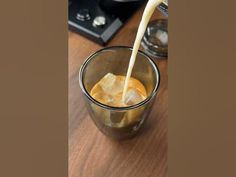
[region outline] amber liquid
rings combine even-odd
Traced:
[[[139,103],[140,102],[147,98],[147,93],[145,88],[143,84],[138,80],[132,77],[130,78],[128,86],[127,95],[125,101],[122,100],[123,89],[126,76],[118,75],[114,75],[110,73],[109,73],[103,77],[100,81],[96,83],[92,89],[91,88],[90,94],[93,98],[103,104],[115,107],[123,107],[128,106]]]
[[[115,75],[111,73],[107,73],[99,82],[98,81],[90,91],[90,95],[97,101],[103,104],[108,105],[114,107],[124,107],[132,105],[137,104],[147,98],[147,93],[145,88],[143,84],[138,80],[132,77],[130,79],[126,96],[125,102],[123,102],[122,97],[123,90],[125,78],[125,76],[119,75]],[[134,109],[127,111],[115,112],[111,112],[105,109],[101,109],[98,107],[93,107],[93,113],[97,115],[101,118],[104,124],[103,126],[103,130],[109,131],[109,134],[113,133],[113,136],[119,136],[120,134],[132,132],[132,128],[136,125],[138,126],[142,116],[143,111],[144,111],[143,107]]]

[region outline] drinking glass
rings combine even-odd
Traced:
[[[103,104],[94,99],[90,94],[92,88],[102,77],[108,73],[112,73],[116,75],[126,75],[130,57],[131,56],[132,48],[124,46],[114,46],[110,47],[104,48],[96,52],[87,58],[83,64],[80,69],[79,76],[79,80],[80,86],[84,96],[87,109],[93,121],[100,131],[107,136],[114,139],[124,139],[129,138],[135,135],[139,130],[148,116],[155,99],[159,87],[160,81],[160,73],[158,68],[151,58],[144,53],[140,51],[138,52],[135,63],[132,73],[132,77],[138,79],[145,87],[148,95],[146,99],[141,102],[137,104],[125,107],[115,107]]]
[[[158,19],[150,21],[148,25],[145,33],[142,39],[142,43],[141,44],[147,54],[157,59],[166,59],[168,56],[168,0],[163,0],[159,6],[156,8],[167,18],[163,19]]]
[[[153,57],[157,58],[161,59],[160,58],[164,59],[168,57],[168,26],[167,28],[168,20],[166,19],[158,19],[151,21],[148,25],[145,33],[142,39],[142,40],[141,44],[147,54]]]

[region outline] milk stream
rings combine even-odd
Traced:
[[[129,80],[131,76],[132,71],[135,61],[138,51],[142,38],[144,34],[149,21],[154,11],[157,7],[163,0],[149,0],[147,4],[143,13],[141,21],[139,25],[138,30],[135,41],[134,43],[132,52],[128,68],[125,81],[122,97],[123,102],[125,99],[125,97],[128,87]]]

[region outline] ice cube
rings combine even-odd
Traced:
[[[143,111],[144,113],[144,107],[138,107],[138,108],[130,110],[126,113],[126,117],[128,120],[129,124],[133,123],[137,121],[141,121],[140,120],[142,117]]]
[[[107,110],[100,107],[93,103],[91,104],[92,112],[92,113],[94,116],[95,117],[99,119],[101,119],[96,121],[100,121],[101,120],[104,124],[108,126],[111,126],[112,124],[111,120],[110,119],[110,110]]]
[[[124,99],[125,104],[129,105],[133,105],[138,103],[144,100],[145,98],[138,90],[134,89],[129,89],[126,94],[125,97],[125,101]]]
[[[98,101],[104,104],[111,104],[113,102],[113,98],[109,95],[101,91],[100,92],[96,92],[96,93],[92,95],[93,98]]]
[[[160,30],[158,30],[156,34],[156,36],[160,41],[163,45],[167,45],[168,43],[168,33],[164,31]]]
[[[115,75],[111,73],[107,73],[99,82],[99,84],[105,93],[112,95],[116,95],[117,94],[123,90],[124,81],[120,79]]]
[[[110,120],[114,123],[120,123],[124,116],[125,112],[111,112]]]

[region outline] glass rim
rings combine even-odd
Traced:
[[[82,91],[89,100],[93,102],[93,103],[102,107],[106,109],[119,111],[126,110],[134,109],[146,104],[149,103],[156,94],[160,86],[160,72],[158,67],[151,57],[150,57],[142,51],[138,50],[138,54],[140,54],[144,56],[147,59],[154,69],[156,76],[156,81],[155,86],[150,95],[144,100],[136,104],[128,106],[122,107],[116,107],[107,105],[100,102],[94,99],[89,93],[85,87],[83,79],[83,74],[86,67],[90,62],[92,60],[93,60],[96,55],[104,51],[114,49],[128,49],[132,51],[133,48],[128,46],[112,46],[108,47],[105,47],[95,52],[88,57],[86,59],[82,65],[81,65],[79,73],[79,84]]]

